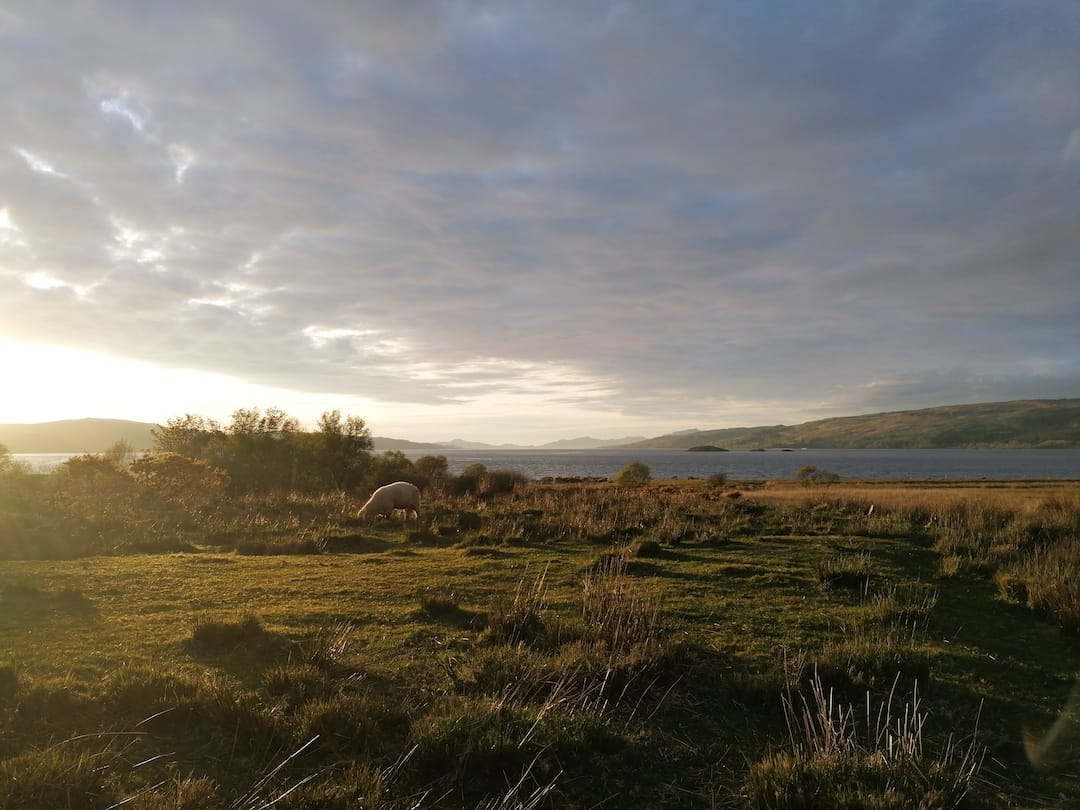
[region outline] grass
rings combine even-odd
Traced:
[[[60,497],[41,484],[18,505],[0,495],[0,645],[0,807],[413,807],[596,807],[615,800],[628,807],[1066,807],[1080,792],[1074,688],[1080,673],[1076,582],[1080,486],[1072,483],[758,485],[658,482],[631,489],[593,483],[525,485],[517,480],[503,492],[429,498],[418,526],[385,521],[363,529],[353,522],[357,503],[339,495],[248,497],[187,506],[156,551],[133,550],[180,507],[144,501],[92,526],[116,532],[103,542],[89,528],[64,534],[74,516],[92,513],[93,493],[78,492],[80,511],[36,512],[32,497]]]
[[[844,703],[824,686],[819,673],[815,673],[806,693],[785,696],[784,705],[789,738],[787,749],[772,752],[751,766],[745,789],[748,807],[766,810],[825,807],[836,808],[947,808],[962,807],[968,795],[976,791],[986,751],[973,732],[967,740],[958,741],[950,736],[932,752],[924,739],[928,718],[915,683],[909,697],[898,698],[894,689],[877,708],[868,697],[864,707]]]

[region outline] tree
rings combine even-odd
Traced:
[[[235,486],[246,491],[263,491],[294,488],[300,476],[300,465],[303,443],[299,438],[299,421],[277,408],[272,407],[263,412],[256,408],[239,409],[234,412],[232,420],[225,432],[225,439],[218,465],[227,471]]]
[[[328,486],[340,489],[352,489],[360,484],[371,467],[371,451],[374,443],[363,418],[350,415],[343,419],[339,410],[323,412],[318,423],[318,430],[315,436],[315,463],[317,474]]]
[[[413,462],[414,471],[417,479],[416,483],[423,489],[431,489],[440,490],[444,488],[449,476],[448,459],[442,455],[426,455]]]
[[[641,486],[651,480],[651,471],[649,467],[643,463],[638,461],[632,461],[622,468],[614,479],[614,483],[620,486]]]
[[[155,451],[175,453],[193,458],[209,459],[224,439],[224,434],[219,423],[212,419],[197,415],[185,414],[184,416],[167,420],[165,425],[152,429]]]
[[[24,474],[28,471],[28,467],[24,464],[14,459],[8,449],[4,444],[0,443],[0,475],[7,475]]]
[[[415,470],[412,462],[403,452],[396,450],[389,450],[373,458],[372,465],[368,478],[368,484],[373,488],[401,480],[415,483]]]

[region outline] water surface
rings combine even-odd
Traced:
[[[611,477],[632,460],[648,464],[654,478],[702,478],[723,472],[733,479],[778,480],[794,478],[798,469],[808,465],[839,474],[844,479],[893,480],[955,480],[1080,479],[1080,450],[1066,449],[1020,450],[968,450],[946,449],[888,450],[866,449],[734,451],[705,453],[674,450],[449,450],[405,452],[412,459],[431,454],[446,455],[452,473],[459,473],[469,464],[480,463],[491,469],[513,469],[535,479],[547,476],[572,477]],[[73,454],[13,454],[14,458],[28,464],[33,471],[48,472]]]

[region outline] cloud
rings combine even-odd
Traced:
[[[696,4],[552,6],[528,3],[318,4],[318,8],[240,4],[219,8],[90,2],[72,11],[16,2],[0,20],[0,99],[12,113],[0,140],[0,319],[3,337],[87,348],[171,367],[200,369],[303,392],[335,391],[422,407],[524,396],[529,419],[562,400],[609,422],[613,413],[675,427],[768,414],[792,421],[823,402],[850,408],[892,406],[1080,392],[1080,371],[1067,360],[1080,340],[1076,118],[1080,91],[1070,36],[1080,20],[1074,4],[865,3],[841,7]],[[931,395],[918,385],[882,384],[881,380],[935,380]],[[1040,362],[1058,369],[1051,376],[1028,370]]]

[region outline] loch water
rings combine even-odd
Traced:
[[[1070,449],[770,449],[762,451],[736,450],[720,452],[693,452],[677,450],[514,450],[496,449],[478,450],[448,449],[405,452],[412,460],[430,454],[446,455],[451,472],[457,474],[470,464],[481,463],[489,469],[513,469],[531,478],[554,477],[612,477],[631,460],[648,464],[654,479],[703,478],[720,472],[735,480],[774,480],[793,479],[800,468],[810,465],[839,475],[843,479],[876,480],[987,480],[1080,479],[1080,450]],[[59,465],[72,454],[13,454],[14,458],[27,464],[34,471],[45,472]]]

